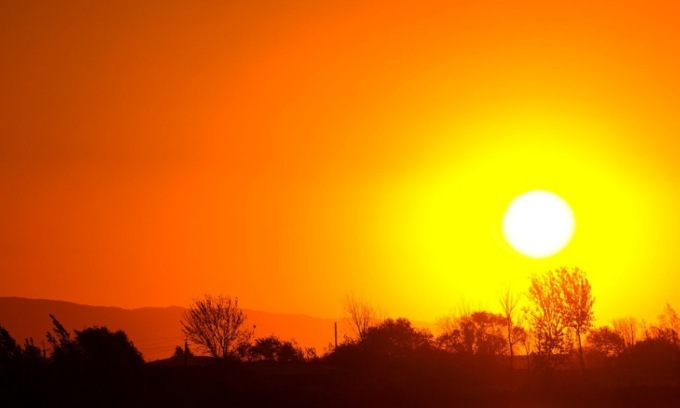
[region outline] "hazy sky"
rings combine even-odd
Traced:
[[[430,321],[464,304],[496,309],[496,295],[507,285],[525,291],[529,274],[561,266],[581,266],[591,278],[599,323],[628,314],[654,319],[667,301],[679,308],[680,198],[679,194],[680,12],[672,2],[626,1],[207,1],[17,1],[0,4],[0,295],[59,299],[98,305],[136,306],[182,304],[207,292],[236,295],[247,308],[322,316],[339,316],[343,294],[354,290],[391,315]],[[577,231],[571,244],[557,256],[535,261],[513,251],[499,234],[503,209],[514,196],[537,187],[559,193],[574,209]]]

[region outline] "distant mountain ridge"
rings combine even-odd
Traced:
[[[184,308],[175,306],[165,307],[146,307],[135,309],[125,309],[117,307],[92,306],[57,300],[33,299],[14,297],[0,297],[0,325],[6,328],[16,341],[23,344],[24,340],[32,337],[40,348],[47,332],[53,328],[48,314],[53,314],[69,331],[78,330],[92,326],[105,326],[112,330],[123,329],[142,353],[146,362],[169,357],[174,351],[175,347],[184,343],[180,322]],[[320,354],[334,339],[334,319],[326,319],[300,315],[288,315],[249,310],[245,309],[249,324],[254,324],[256,337],[275,335],[283,339],[295,339],[301,347],[315,347]],[[342,331],[338,341],[342,340]]]
[[[150,361],[167,358],[173,354],[176,346],[185,344],[180,323],[184,308],[176,306],[162,307],[145,307],[134,309],[106,306],[92,306],[57,300],[33,299],[17,297],[0,297],[0,326],[5,327],[16,341],[22,344],[26,338],[33,338],[36,345],[41,347],[47,332],[53,328],[49,314],[53,314],[69,331],[78,330],[93,326],[105,326],[112,330],[122,329],[142,353],[145,360]],[[255,337],[275,335],[284,340],[295,339],[300,347],[315,347],[318,354],[322,354],[334,341],[334,323],[338,322],[338,342],[343,342],[346,324],[340,319],[319,318],[303,315],[280,314],[244,309],[248,317],[248,323],[255,326]],[[437,328],[431,323],[413,322],[414,327],[425,328],[435,332]]]

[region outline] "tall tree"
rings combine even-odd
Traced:
[[[564,315],[564,305],[558,272],[550,270],[542,274],[532,276],[527,297],[533,304],[528,310],[529,319],[533,328],[536,342],[537,354],[543,358],[547,367],[551,367],[553,363],[553,354],[565,352],[567,344],[565,336],[566,330]]]
[[[501,305],[503,314],[506,320],[507,340],[508,345],[510,370],[513,370],[514,346],[519,340],[513,335],[517,332],[514,330],[515,326],[513,319],[514,311],[519,301],[520,296],[512,292],[508,287],[504,293],[499,298],[499,302]]]
[[[252,336],[252,331],[246,325],[247,316],[238,304],[238,299],[233,299],[227,296],[220,295],[216,297],[206,295],[201,299],[195,299],[193,303],[185,312],[181,322],[183,332],[189,340],[216,359],[224,359],[234,356],[237,348],[241,345],[248,342]]]
[[[591,293],[591,287],[584,272],[578,268],[561,268],[554,270],[550,270],[541,275],[532,276],[528,296],[534,305],[530,312],[530,316],[537,339],[538,353],[546,358],[547,365],[551,366],[553,353],[566,351],[571,345],[567,337],[568,329],[572,330],[576,337],[581,368],[585,368],[582,343],[582,335],[588,332],[592,324],[594,299]]]
[[[563,303],[563,316],[565,326],[573,329],[576,336],[581,369],[585,370],[585,364],[583,354],[582,339],[582,335],[588,332],[592,325],[594,299],[591,293],[591,287],[584,271],[576,267],[577,268],[559,268],[558,273]]]

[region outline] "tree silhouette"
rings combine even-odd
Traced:
[[[352,339],[356,341],[360,341],[364,339],[369,329],[376,326],[380,323],[379,315],[373,306],[363,299],[359,298],[355,295],[350,293],[345,296],[342,304],[344,312],[349,323]]]
[[[253,345],[249,348],[248,353],[250,360],[255,361],[284,362],[300,362],[304,360],[304,352],[291,341],[282,341],[277,337],[272,335],[268,337],[256,339]]]
[[[186,357],[194,357],[194,355],[190,348],[187,346],[185,352],[185,347],[183,346],[178,345],[175,349],[173,356],[171,358],[179,359],[183,359]]]
[[[523,334],[515,330],[516,328],[513,319],[514,311],[519,301],[519,295],[512,293],[509,287],[502,296],[499,297],[499,302],[501,305],[504,316],[506,320],[506,330],[508,349],[510,358],[509,359],[509,366],[511,371],[513,369],[514,349],[514,345],[520,340],[517,336]]]
[[[571,345],[567,338],[567,329],[572,329],[576,337],[581,368],[585,368],[582,343],[582,335],[588,332],[592,324],[594,299],[591,294],[591,287],[584,272],[578,268],[560,268],[556,270],[550,270],[541,275],[532,276],[528,296],[533,304],[533,308],[529,309],[530,317],[536,336],[539,356],[544,357],[548,368],[553,364],[552,357],[555,353],[565,352]]]
[[[235,358],[237,349],[243,344],[248,342],[252,336],[252,331],[245,324],[247,316],[238,305],[238,299],[233,299],[227,296],[220,295],[216,297],[208,295],[201,299],[196,299],[193,303],[185,312],[181,322],[182,326],[182,331],[188,338],[192,342],[216,359]]]
[[[637,342],[638,338],[638,334],[640,330],[641,326],[640,322],[634,317],[628,317],[624,318],[614,319],[612,323],[614,330],[624,341],[625,348],[630,348]]]
[[[523,327],[518,325],[513,327],[512,334],[514,341],[518,344],[523,346],[526,358],[527,358],[527,369],[531,369],[528,362],[529,355],[531,354],[531,348],[530,333]]]
[[[44,362],[43,355],[40,349],[35,345],[32,337],[25,339],[23,347],[21,351],[21,356],[24,363],[35,366]]]
[[[483,311],[479,311],[466,316],[459,317],[448,323],[446,331],[437,338],[437,344],[445,350],[457,354],[465,354],[473,356],[499,356],[504,354],[507,349],[505,337],[503,333],[506,327],[507,320],[504,316]]]
[[[49,316],[53,323],[53,332],[47,332],[46,336],[49,344],[51,345],[52,351],[51,360],[58,364],[63,364],[72,366],[76,364],[77,360],[81,357],[77,349],[76,342],[71,338],[71,334],[64,327],[56,318],[52,313]]]
[[[592,324],[594,299],[591,293],[591,287],[585,273],[580,268],[561,268],[558,273],[562,295],[564,324],[575,331],[576,336],[581,369],[585,369],[582,342],[582,335],[588,332]]]
[[[678,346],[678,334],[680,331],[680,319],[675,311],[668,302],[666,304],[663,313],[659,317],[659,324],[657,337],[662,337],[671,344],[676,347]]]
[[[27,371],[34,370],[43,365],[44,363],[40,349],[34,345],[33,337],[25,339],[23,347],[21,347],[4,327],[0,326],[0,375],[14,373],[17,371]]]
[[[21,351],[14,338],[10,334],[4,327],[0,326],[0,370],[7,367],[11,365],[20,357]]]
[[[605,326],[593,330],[589,333],[587,338],[591,349],[603,356],[609,358],[619,356],[626,348],[624,339],[615,331]]]
[[[563,352],[568,348],[565,337],[566,327],[563,312],[563,302],[559,276],[556,271],[550,270],[540,275],[532,275],[528,296],[533,306],[527,310],[536,340],[537,352],[538,356],[542,358],[547,368],[552,368],[554,354]]]
[[[404,318],[399,318],[395,320],[391,319],[387,319],[377,326],[369,328],[364,338],[360,344],[364,351],[373,356],[378,356],[390,359],[398,359],[406,357],[413,352],[417,350],[429,347],[432,339],[432,334],[426,330],[420,330],[413,328],[409,320]]]
[[[125,369],[140,366],[144,362],[141,354],[129,339],[126,333],[121,330],[113,332],[105,327],[91,327],[80,331],[75,331],[76,335],[75,340],[78,352],[82,354],[84,360],[88,366],[96,368],[117,369]]]
[[[633,369],[638,373],[644,375],[653,373],[658,374],[670,374],[677,375],[679,367],[679,355],[680,351],[666,338],[655,338],[651,337],[638,342],[632,347],[624,351],[619,358],[620,365],[625,368]]]
[[[140,353],[129,339],[126,333],[121,330],[113,332],[105,327],[92,327],[86,328],[81,331],[75,330],[74,338],[54,316],[50,314],[54,327],[54,334],[47,332],[47,338],[52,347],[52,361],[59,365],[72,368],[82,368],[102,370],[123,370],[142,365],[144,361]]]

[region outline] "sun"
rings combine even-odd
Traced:
[[[506,210],[502,222],[502,229],[504,237],[513,248],[524,255],[534,258],[542,258],[550,256],[558,252],[567,245],[573,234],[575,227],[575,221],[573,213],[567,202],[557,195],[551,192],[543,190],[532,190],[518,196],[511,201]]]

